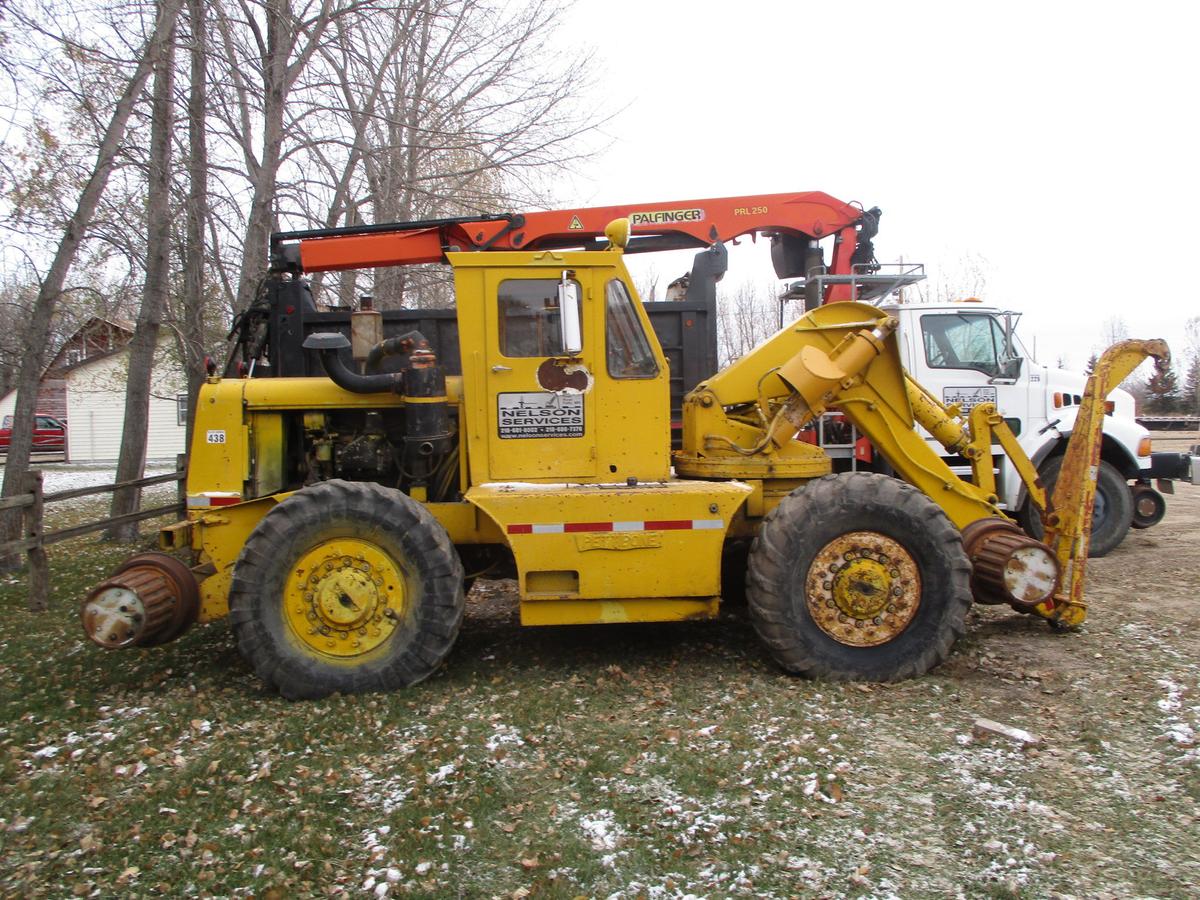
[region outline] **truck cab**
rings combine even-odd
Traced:
[[[964,415],[981,402],[995,403],[1024,450],[1045,479],[1053,480],[1075,421],[1088,376],[1043,365],[1034,360],[1016,333],[1018,314],[969,299],[961,302],[884,306],[900,320],[900,349],[908,371],[946,405],[957,405]],[[1104,428],[1094,533],[1094,555],[1103,555],[1120,543],[1135,518],[1134,494],[1151,489],[1152,458],[1149,432],[1134,420],[1134,398],[1119,388],[1111,393]],[[1003,507],[1016,516],[1028,530],[1036,531],[1040,523],[1030,514],[1024,488],[1013,464],[996,448],[997,483]],[[969,472],[964,460],[948,460],[959,472]],[[933,438],[925,434],[931,447],[940,447]]]

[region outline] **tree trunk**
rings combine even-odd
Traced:
[[[155,65],[146,215],[147,241],[146,275],[136,330],[130,345],[122,440],[116,476],[117,483],[143,478],[147,453],[150,395],[155,353],[168,290],[170,243],[171,134],[173,119],[174,43],[169,40],[163,44]],[[110,514],[113,518],[135,512],[140,508],[141,488],[123,488],[114,491]],[[105,532],[108,539],[131,540],[138,536],[138,522],[127,522],[112,526]]]
[[[190,447],[198,393],[205,376],[203,365],[206,347],[205,317],[206,299],[204,259],[205,247],[205,225],[208,216],[206,115],[207,99],[206,54],[207,24],[204,0],[187,0],[191,32],[190,57],[190,78],[188,102],[189,178],[184,254],[184,275],[182,341],[188,392],[186,434],[186,447],[190,452]]]
[[[262,117],[263,139],[261,161],[251,178],[253,187],[244,243],[242,248],[241,271],[236,307],[242,311],[251,305],[266,269],[269,240],[272,229],[276,183],[282,155],[284,108],[288,86],[288,59],[292,44],[289,36],[287,19],[290,14],[290,4],[285,0],[269,0],[264,5],[266,20],[266,51],[262,61],[264,84]]]
[[[182,0],[168,0],[162,6],[156,27],[115,108],[101,141],[93,170],[79,197],[75,211],[68,222],[50,267],[41,282],[25,334],[25,345],[28,349],[17,376],[17,391],[12,434],[0,497],[17,495],[24,486],[31,455],[37,396],[52,319],[68,273],[109,179],[133,109],[154,64],[173,29]],[[20,529],[21,516],[18,512],[0,517],[0,542],[15,538]],[[10,569],[19,565],[19,558],[0,559],[0,565]]]

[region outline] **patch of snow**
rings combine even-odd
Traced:
[[[502,724],[497,724],[491,736],[485,742],[486,749],[490,752],[494,752],[502,746],[524,746],[525,742],[515,727]]]
[[[589,839],[593,848],[597,850],[615,850],[626,833],[616,822],[615,816],[611,810],[601,809],[593,813],[581,816],[579,820],[579,827]]]
[[[1163,678],[1157,681],[1158,685],[1166,690],[1167,694],[1166,699],[1160,699],[1157,703],[1159,709],[1164,712],[1174,712],[1179,710],[1183,704],[1181,699],[1183,688],[1172,680]]]
[[[427,776],[426,781],[430,785],[442,783],[451,775],[456,771],[456,765],[453,763],[447,763],[434,772]]]

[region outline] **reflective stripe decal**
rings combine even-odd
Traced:
[[[242,502],[241,495],[235,494],[214,492],[210,494],[192,495],[187,497],[186,508],[203,508],[227,506]]]
[[[541,523],[509,524],[506,530],[508,534],[551,534],[597,532],[631,532],[677,530],[723,530],[725,525],[722,519],[683,519],[679,520],[658,520],[603,522]]]

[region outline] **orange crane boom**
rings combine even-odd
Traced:
[[[473,251],[554,249],[595,245],[603,241],[605,227],[616,218],[629,218],[632,236],[627,253],[704,247],[745,236],[769,235],[776,271],[780,278],[807,276],[810,244],[833,235],[834,249],[826,274],[850,275],[854,266],[872,262],[871,239],[877,231],[878,209],[866,210],[818,191],[670,201],[457,218],[276,233],[272,238],[272,267],[273,271],[314,272],[444,262],[447,250]],[[826,302],[851,298],[848,285],[834,285],[825,296]]]

